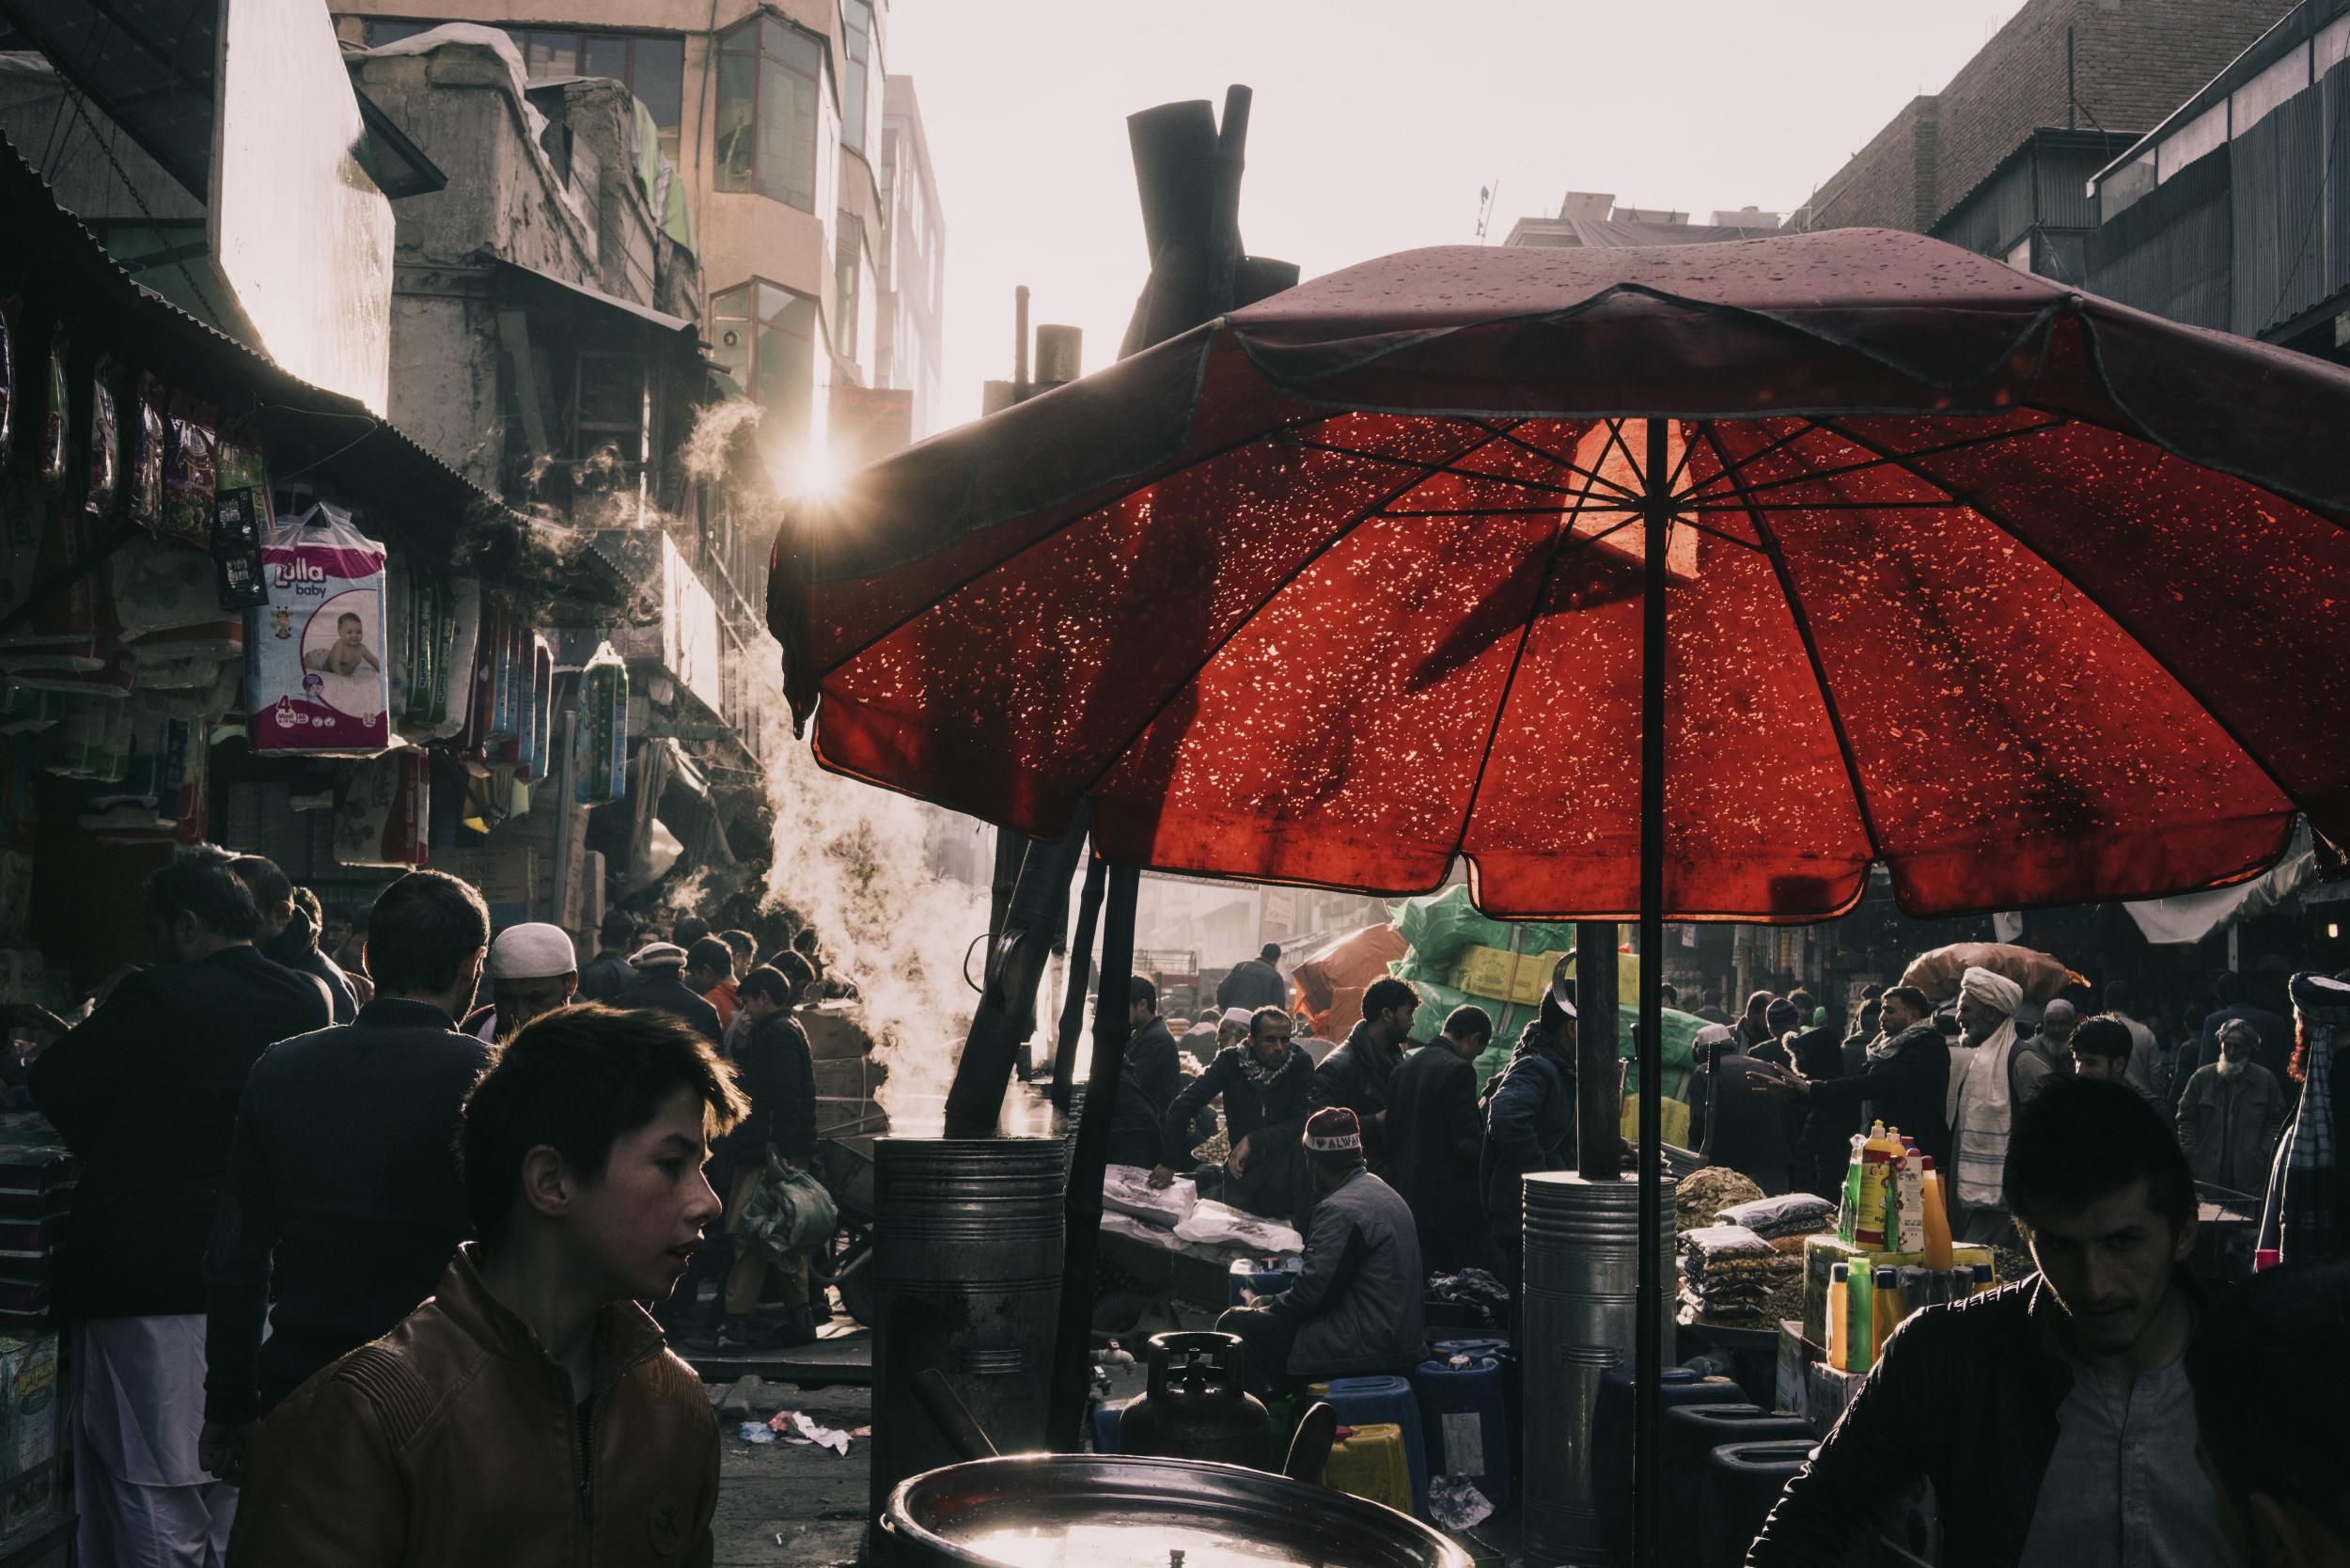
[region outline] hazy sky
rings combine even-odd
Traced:
[[[1308,277],[1394,250],[1474,241],[1480,187],[1499,180],[1489,243],[1523,215],[1554,215],[1564,191],[1613,192],[1625,206],[1686,209],[1700,222],[1716,208],[1794,209],[1916,93],[1938,89],[2019,6],[2019,0],[1658,0],[1604,7],[1578,0],[890,0],[885,69],[916,76],[947,220],[945,422],[976,417],[981,380],[1010,375],[1012,287],[1032,287],[1036,320],[1082,326],[1088,370],[1113,356],[1147,270],[1124,117],[1174,99],[1220,99],[1233,81],[1255,89],[1241,228],[1249,252],[1298,261]]]

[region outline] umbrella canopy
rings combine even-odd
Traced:
[[[1100,852],[1118,863],[1394,893],[1433,888],[1465,855],[1487,912],[1628,917],[1638,911],[1644,502],[1667,462],[1664,918],[1816,919],[1852,904],[1879,859],[1910,915],[2174,893],[2253,875],[2283,849],[2297,808],[2332,833],[2350,831],[2350,666],[2338,637],[2350,589],[2350,374],[2300,354],[2145,316],[1920,236],[1854,230],[1700,246],[1567,251],[1454,247],[1411,252],[1321,278],[873,467],[785,526],[769,591],[791,700],[826,766],[1039,836],[1058,835],[1088,796]]]

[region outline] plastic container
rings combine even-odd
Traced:
[[[1632,1370],[1627,1366],[1604,1371],[1594,1406],[1591,1433],[1594,1494],[1602,1502],[1604,1534],[1610,1551],[1623,1563],[1631,1561],[1631,1508],[1634,1407]],[[1688,1405],[1749,1403],[1746,1391],[1735,1382],[1725,1378],[1707,1378],[1686,1368],[1668,1366],[1661,1370],[1661,1404],[1668,1417],[1673,1409]]]
[[[1700,1568],[1739,1568],[1787,1481],[1800,1471],[1816,1441],[1808,1435],[1801,1437],[1723,1444],[1707,1454],[1700,1480],[1698,1562]]]
[[[1525,1466],[1516,1463],[1516,1447],[1524,1431],[1522,1406],[1522,1368],[1513,1341],[1504,1336],[1444,1340],[1432,1345],[1432,1357],[1443,1361],[1457,1354],[1490,1356],[1500,1363],[1504,1405],[1505,1428],[1511,1447],[1512,1463],[1510,1469],[1512,1499],[1523,1490]],[[1497,1508],[1507,1499],[1493,1497]]]
[[[1952,1244],[1941,1178],[1931,1156],[1922,1159],[1923,1253],[1926,1268],[1946,1271],[1951,1266]]]
[[[1845,1330],[1847,1348],[1846,1371],[1856,1373],[1866,1373],[1873,1364],[1874,1328],[1873,1277],[1869,1269],[1865,1266],[1849,1272]]]
[[[1411,1380],[1422,1415],[1424,1446],[1430,1476],[1466,1476],[1497,1508],[1509,1499],[1512,1468],[1503,1367],[1495,1356],[1458,1354],[1422,1363]]]
[[[1830,1266],[1828,1289],[1825,1297],[1825,1336],[1830,1367],[1837,1371],[1848,1371],[1849,1346],[1847,1321],[1850,1309],[1849,1264],[1838,1262]]]
[[[1392,1421],[1359,1425],[1341,1425],[1325,1462],[1323,1484],[1331,1489],[1379,1503],[1405,1513],[1413,1511],[1415,1500],[1402,1427]]]
[[[1104,1401],[1095,1404],[1092,1411],[1093,1447],[1096,1453],[1111,1454],[1120,1452],[1120,1433],[1124,1410],[1132,1400],[1112,1402]]]
[[[1699,1551],[1699,1513],[1703,1469],[1712,1450],[1724,1444],[1811,1437],[1809,1423],[1800,1416],[1772,1413],[1751,1403],[1688,1404],[1665,1411],[1663,1425],[1663,1457],[1660,1468],[1666,1487],[1660,1558],[1666,1568],[1695,1568]]]
[[[1889,1204],[1890,1160],[1900,1148],[1881,1121],[1875,1122],[1862,1147],[1860,1175],[1853,1244],[1865,1250],[1883,1250],[1888,1246],[1885,1226]]]
[[[1400,1507],[1423,1517],[1429,1475],[1419,1407],[1411,1384],[1402,1377],[1386,1375],[1338,1379],[1312,1386],[1315,1395],[1330,1403],[1340,1425],[1361,1428],[1390,1423],[1400,1429],[1410,1482],[1408,1500]]]
[[[1879,1265],[1873,1270],[1871,1366],[1882,1356],[1885,1341],[1898,1323],[1904,1311],[1897,1269],[1891,1265]]]

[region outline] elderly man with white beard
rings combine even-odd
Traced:
[[[2285,1097],[2277,1078],[2254,1058],[2261,1043],[2257,1029],[2242,1020],[2228,1020],[2217,1034],[2218,1062],[2198,1068],[2182,1094],[2176,1120],[2180,1142],[2198,1181],[2257,1198],[2265,1195],[2270,1165],[2285,1119]]]
[[[2018,1048],[2013,1015],[2023,998],[2020,985],[1997,972],[1978,966],[1964,971],[1957,1008],[1963,1041],[1953,1051],[1945,1108],[1952,1130],[1951,1229],[1955,1240],[2016,1247],[2017,1240],[2000,1193],[2012,1116],[2054,1072],[2051,1062],[2035,1051]]]

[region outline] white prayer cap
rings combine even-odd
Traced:
[[[492,980],[550,978],[576,972],[578,966],[575,949],[569,934],[556,925],[541,922],[526,922],[509,927],[495,937],[491,946],[487,968]]]

